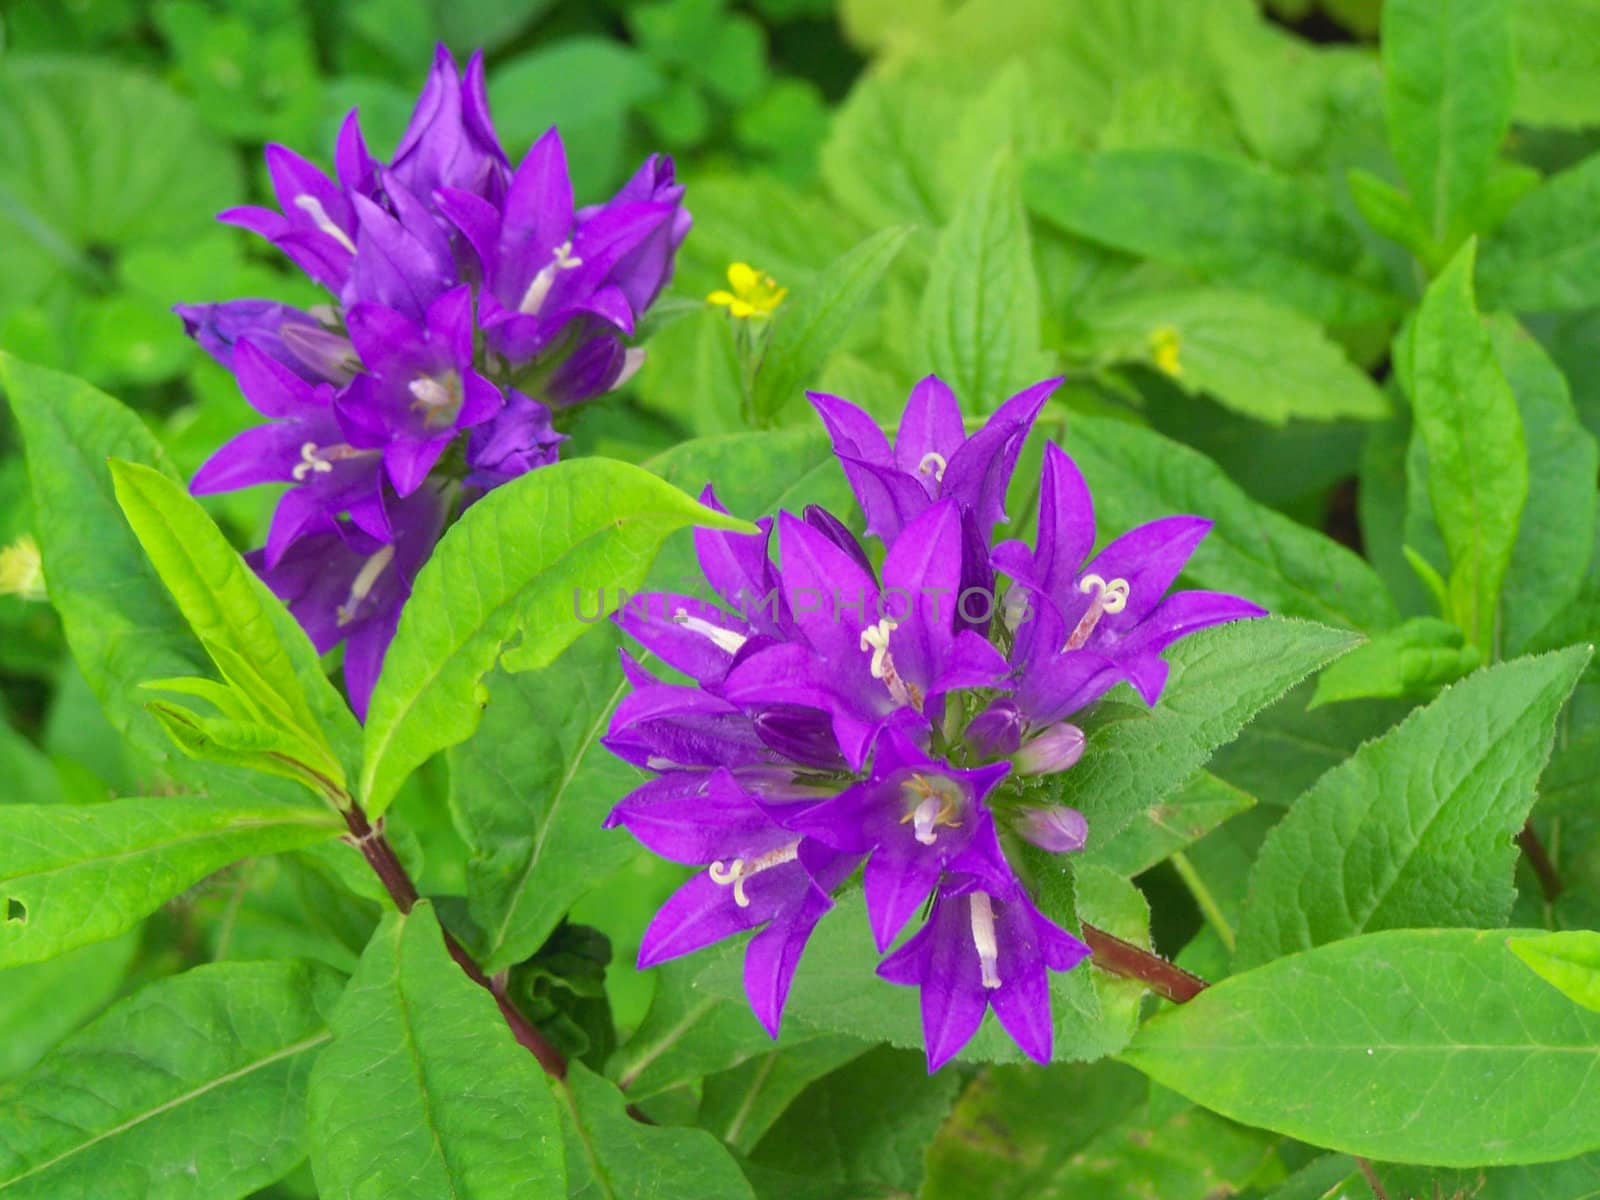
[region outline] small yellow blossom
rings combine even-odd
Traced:
[[[1148,338],[1151,357],[1156,368],[1170,377],[1176,378],[1182,376],[1183,370],[1180,359],[1181,339],[1179,332],[1170,326],[1162,326],[1152,331]]]
[[[16,595],[25,600],[42,601],[47,598],[38,546],[32,535],[24,534],[8,545],[0,549],[0,595]]]
[[[710,303],[728,308],[733,317],[743,319],[769,316],[787,295],[787,288],[779,287],[771,275],[758,271],[747,263],[737,262],[730,265],[726,274],[731,290],[715,290],[707,298]]]

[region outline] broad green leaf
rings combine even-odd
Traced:
[[[660,1127],[637,1122],[627,1113],[624,1099],[614,1086],[579,1063],[572,1063],[565,1080],[551,1082],[561,1114],[571,1200],[677,1200],[691,1196],[701,1200],[754,1200],[750,1186],[729,1153],[712,1135],[700,1129]]]
[[[1237,965],[1245,968],[1284,954],[1368,931],[1420,926],[1494,926],[1507,920],[1516,892],[1512,881],[1517,855],[1512,838],[1525,822],[1550,751],[1558,714],[1591,655],[1585,646],[1490,667],[1454,685],[1381,738],[1367,743],[1303,794],[1268,838],[1254,867],[1238,944]]]
[[[1096,842],[1092,836],[1078,862],[1099,865],[1131,879],[1200,839],[1227,820],[1256,806],[1255,797],[1202,769],[1162,801],[1146,810],[1106,842]]]
[[[516,1042],[488,991],[469,980],[449,955],[431,905],[424,900],[405,916],[391,912],[377,930],[329,1021],[335,1037],[312,1071],[309,1095],[312,1167],[324,1200],[382,1196],[386,1200],[563,1195],[564,1167],[558,1120],[536,1058]]]
[[[1348,939],[1278,960],[1223,981],[1146,1024],[1122,1057],[1158,1082],[1231,1119],[1347,1153],[1443,1166],[1506,1165],[1566,1157],[1600,1147],[1600,1014],[1587,1013],[1536,977],[1507,949],[1505,931],[1393,930]]]
[[[1214,283],[1260,292],[1287,303],[1321,323],[1346,324],[1384,320],[1397,313],[1399,303],[1386,284],[1382,270],[1363,245],[1359,233],[1320,194],[1287,177],[1276,175],[1241,159],[1197,151],[1158,149],[1109,151],[1094,155],[1061,152],[1034,159],[1023,179],[1023,197],[1032,211],[1067,231],[1134,254],[1194,270]]]
[[[1464,634],[1457,625],[1437,618],[1420,616],[1384,632],[1321,672],[1308,709],[1342,701],[1427,695],[1469,673],[1482,663],[1477,648],[1464,644]]]
[[[828,354],[850,328],[851,321],[900,251],[911,231],[906,227],[877,232],[826,266],[814,280],[793,289],[775,312],[771,332],[753,385],[753,408],[758,421],[767,421],[798,399]]]
[[[1447,253],[1476,226],[1482,211],[1496,157],[1510,125],[1515,72],[1508,0],[1391,0],[1384,5],[1381,40],[1385,81],[1385,102],[1390,148],[1413,199],[1437,246]]]
[[[842,1196],[908,1196],[917,1194],[922,1179],[926,1147],[948,1113],[960,1087],[960,1077],[950,1070],[929,1076],[922,1055],[879,1046],[807,1088],[748,1155],[748,1172],[760,1195],[787,1200],[822,1200]]]
[[[586,629],[587,604],[603,589],[611,597],[600,616],[616,607],[616,589],[636,590],[664,537],[690,524],[753,532],[744,522],[710,510],[640,468],[604,458],[575,460],[530,473],[494,491],[475,504],[448,531],[419,574],[371,698],[366,724],[361,794],[365,808],[374,818],[383,812],[404,780],[434,753],[471,737],[480,719],[484,676],[502,659],[510,671],[546,667]],[[521,640],[510,650],[504,649],[520,632]]]
[[[1386,589],[1368,565],[1350,550],[1247,497],[1215,464],[1192,449],[1126,422],[1080,416],[1072,421],[1063,444],[1081,468],[1094,493],[1099,527],[1118,532],[1178,511],[1201,514],[1215,523],[1185,568],[1185,577],[1197,586],[1239,594],[1282,616],[1302,617],[1367,631],[1383,629],[1398,619]]]
[[[1511,209],[1502,223],[1484,241],[1479,283],[1486,305],[1524,312],[1581,311],[1600,304],[1600,237],[1591,218],[1600,202],[1600,155],[1593,155],[1546,180]]]
[[[1494,654],[1499,596],[1529,489],[1528,458],[1516,398],[1495,356],[1494,347],[1476,312],[1472,283],[1475,248],[1469,242],[1429,288],[1412,329],[1410,391],[1416,429],[1428,455],[1427,485],[1432,509],[1450,559],[1448,583],[1450,613],[1485,657]]]
[[[991,412],[1013,393],[1049,372],[1049,360],[1040,349],[1040,298],[1020,191],[1018,163],[1010,149],[1004,148],[969,185],[952,218],[938,238],[919,312],[915,360],[943,378],[971,412]]]
[[[1508,943],[1513,952],[1533,971],[1575,1002],[1591,1010],[1600,1011],[1600,934],[1585,930],[1573,930],[1512,939]]]
[[[116,998],[138,947],[138,935],[132,931],[123,936],[79,948],[50,960],[8,968],[0,976],[0,1027],[7,1032],[0,1044],[0,1080],[9,1080],[37,1062],[49,1049]]]
[[[305,963],[212,964],[151,984],[66,1041],[27,1074],[0,1090],[0,1195],[9,1200],[108,1200],[119,1196],[149,1200],[240,1200],[285,1175],[305,1154],[305,1093],[312,1062],[330,1038],[325,1017],[337,994],[337,976]]]
[[[724,310],[708,307],[668,326],[650,339],[648,353],[636,382],[636,390],[642,403],[681,423],[697,436],[741,432],[748,428],[745,372],[732,322]],[[686,377],[695,381],[692,388],[683,386]]]
[[[1514,116],[1521,125],[1574,129],[1600,123],[1600,11],[1586,0],[1513,0],[1511,8],[1517,67]]]
[[[1417,210],[1409,194],[1365,170],[1353,167],[1346,177],[1352,199],[1361,215],[1376,232],[1404,247],[1419,259],[1426,259],[1433,251],[1432,233]]]
[[[13,805],[0,810],[0,904],[0,967],[40,961],[85,944],[116,936],[207,875],[243,858],[301,848],[329,838],[344,827],[336,814],[307,807],[221,802],[193,796],[178,798],[126,798],[89,806]]]
[[[696,1124],[716,1134],[740,1152],[748,1154],[797,1097],[815,1081],[863,1055],[869,1048],[868,1044],[852,1037],[819,1037],[789,1048],[777,1049],[704,1079],[701,1103]]]
[[[241,176],[232,149],[208,135],[189,106],[150,76],[95,60],[64,58],[27,58],[12,52],[0,70],[0,244],[6,245],[6,269],[0,273],[0,308],[73,286],[80,289],[106,284],[105,271],[91,252],[142,244],[178,243],[207,227],[215,211],[243,198]]]
[[[318,756],[310,765],[328,772],[336,786],[345,784],[342,762],[354,767],[359,733],[353,714],[325,676],[313,646],[297,622],[250,569],[189,493],[155,469],[115,459],[110,465],[116,495],[126,518],[188,622],[236,693],[264,711],[269,722],[292,735]]]
[[[1148,714],[1114,722],[1091,732],[1083,758],[1072,770],[1048,779],[1052,799],[1081,810],[1087,818],[1091,837],[1108,840],[1179,787],[1219,746],[1231,740],[1256,712],[1281,696],[1295,683],[1357,644],[1357,635],[1311,623],[1271,617],[1232,623],[1195,633],[1166,652],[1172,671],[1159,703]]]
[[[1565,378],[1536,341],[1507,316],[1489,321],[1497,361],[1516,397],[1527,447],[1529,487],[1503,588],[1501,641],[1506,655],[1555,646],[1594,636],[1595,622],[1577,635],[1563,635],[1563,626],[1580,607],[1600,520],[1597,510],[1596,478],[1600,465],[1600,447],[1578,419]]]
[[[139,686],[149,678],[202,674],[208,661],[121,514],[107,464],[109,456],[146,462],[177,478],[158,442],[133,412],[80,380],[0,354],[0,378],[27,448],[38,537],[47,583],[72,651],[113,726],[139,749],[161,763],[174,757],[173,745],[143,707],[149,696]]]
[[[600,827],[607,808],[640,780],[639,773],[600,744],[615,705],[628,691],[617,660],[619,637],[609,626],[579,640],[546,669],[516,674],[496,673],[488,679],[490,702],[476,735],[450,751],[452,808],[472,854],[467,863],[467,893],[486,970],[497,971],[528,958],[539,948],[574,902],[640,852],[633,840]]]
[[[1144,363],[1164,374],[1187,394],[1209,394],[1227,408],[1277,426],[1294,419],[1321,421],[1349,418],[1376,420],[1388,415],[1388,403],[1369,377],[1353,365],[1338,346],[1326,338],[1316,324],[1291,309],[1249,293],[1201,288],[1137,293],[1087,312],[1088,349],[1098,361]]]

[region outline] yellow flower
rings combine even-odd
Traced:
[[[23,534],[12,543],[0,549],[0,595],[14,594],[25,600],[42,601],[47,598],[42,572],[40,552],[37,543],[31,535]]]
[[[1183,369],[1180,361],[1181,339],[1179,332],[1170,326],[1163,326],[1152,331],[1148,339],[1152,360],[1157,369],[1170,377],[1176,378],[1182,375]]]
[[[769,316],[787,295],[787,288],[779,287],[773,277],[757,270],[747,263],[737,262],[730,265],[726,274],[731,290],[715,290],[707,298],[710,303],[728,308],[733,317],[743,319]]]

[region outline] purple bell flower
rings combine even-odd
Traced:
[[[475,51],[462,73],[450,51],[442,44],[436,48],[434,62],[415,109],[393,157],[390,169],[395,181],[418,197],[431,198],[439,188],[460,189],[497,203],[502,197],[511,169],[493,125],[486,94],[483,55]]]
[[[977,432],[968,438],[957,400],[949,387],[936,376],[928,376],[912,388],[893,447],[869,414],[845,400],[823,393],[807,393],[827,428],[846,475],[865,514],[867,531],[892,544],[904,526],[940,499],[954,499],[973,516],[984,543],[994,526],[1005,519],[1004,496],[1023,444],[1043,404],[1061,381],[1053,378],[1024,389],[1001,405]]]
[[[936,1071],[971,1039],[989,1008],[1025,1054],[1041,1064],[1051,1061],[1053,1038],[1048,971],[1068,971],[1090,954],[1087,946],[1040,914],[1019,885],[968,875],[952,877],[941,887],[928,920],[908,941],[880,964],[877,974],[892,983],[920,987],[923,1028],[929,1071]]]
[[[182,318],[186,331],[222,366],[234,372],[235,347],[246,338],[261,352],[309,382],[347,383],[362,366],[349,340],[323,326],[313,314],[270,300],[239,300],[209,304],[176,306],[174,310]]]
[[[459,432],[485,423],[499,413],[505,403],[499,389],[474,369],[471,289],[464,284],[430,303],[421,326],[395,311],[376,304],[357,304],[347,315],[351,337],[367,369],[340,395],[335,408],[353,446],[381,449],[388,476],[402,497],[415,491]]]
[[[1047,446],[1040,492],[1037,549],[1012,540],[994,548],[994,565],[1030,591],[1034,619],[1018,626],[1013,660],[1022,668],[1015,700],[1034,725],[1051,724],[1095,700],[1118,681],[1128,680],[1149,705],[1156,703],[1168,673],[1160,652],[1183,636],[1217,623],[1265,615],[1263,608],[1230,594],[1199,591],[1165,594],[1212,523],[1197,516],[1171,516],[1138,527],[1112,541],[1085,564],[1096,538],[1092,495],[1070,456],[1053,444]]]

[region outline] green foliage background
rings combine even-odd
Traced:
[[[0,545],[31,532],[44,544],[51,603],[0,595],[0,879],[30,921],[0,938],[0,1197],[346,1197],[381,1177],[390,1196],[1131,1197],[1310,1200],[1371,1190],[1354,1155],[1372,1159],[1389,1195],[1579,1200],[1600,1188],[1598,924],[1600,563],[1595,562],[1600,352],[1600,0],[1159,0],[158,0],[2,0],[0,26]],[[991,1025],[950,1070],[925,1075],[913,995],[877,982],[848,897],[811,947],[776,1047],[741,1007],[737,945],[640,974],[630,964],[647,917],[682,876],[597,823],[634,775],[597,743],[622,686],[612,632],[528,640],[502,660],[510,625],[461,647],[402,637],[363,739],[286,617],[230,554],[264,533],[272,489],[189,502],[175,485],[253,417],[230,376],[184,338],[170,305],[256,295],[309,306],[322,296],[214,212],[268,193],[260,146],[278,140],[322,161],[352,105],[380,156],[396,142],[437,40],[464,54],[483,46],[497,126],[514,160],[551,123],[562,128],[580,201],[604,196],[652,149],[674,152],[696,222],[630,388],[579,412],[570,449],[644,467],[594,466],[609,498],[656,521],[628,561],[665,583],[689,569],[682,526],[706,515],[650,475],[695,494],[708,478],[739,517],[849,498],[801,389],[836,390],[891,422],[914,379],[937,370],[978,418],[1026,382],[1064,372],[1007,507],[1027,534],[1042,436],[1063,442],[1093,485],[1103,535],[1177,510],[1217,521],[1185,578],[1257,599],[1278,617],[1176,649],[1171,690],[1152,717],[1110,711],[1057,798],[1088,812],[1095,840],[1071,871],[1035,863],[1047,909],[1168,954],[1218,985],[1181,1009],[1088,968],[1056,983],[1058,1064],[1027,1067]],[[396,915],[324,812],[255,767],[297,754],[373,802],[430,903]],[[437,925],[451,929],[574,1063],[551,1090],[442,951]],[[791,289],[761,349],[704,298],[742,260]],[[220,674],[270,709],[270,741],[152,694],[193,696]],[[505,496],[438,552],[458,565],[532,519]],[[1512,840],[1531,820],[1564,887],[1543,886]],[[518,631],[551,581],[531,561],[515,584]],[[183,531],[191,575],[152,544],[163,527]],[[450,658],[439,696],[407,689]],[[442,584],[417,604],[461,605]]]

